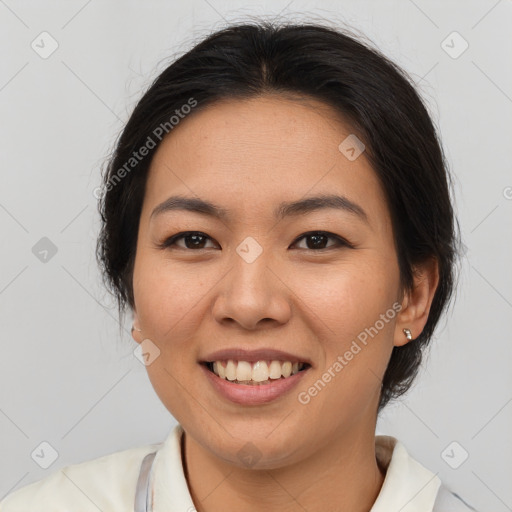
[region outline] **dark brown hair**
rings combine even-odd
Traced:
[[[384,190],[392,222],[403,291],[412,289],[414,267],[432,258],[437,259],[440,279],[423,332],[412,341],[401,347],[394,347],[383,381],[379,410],[391,399],[402,395],[411,385],[418,371],[424,349],[429,343],[443,311],[447,307],[454,289],[456,256],[458,252],[457,221],[453,211],[448,183],[450,177],[434,125],[410,78],[397,66],[367,44],[341,31],[317,24],[279,24],[262,21],[230,26],[210,35],[170,65],[158,76],[138,103],[120,135],[103,175],[103,191],[99,203],[102,225],[97,247],[97,256],[107,285],[117,298],[120,314],[134,305],[132,278],[139,221],[151,159],[162,138],[162,130],[172,133],[172,118],[182,117],[184,105],[196,105],[191,113],[223,99],[245,99],[267,93],[295,94],[319,100],[331,107],[357,131],[366,147],[366,154]],[[130,161],[142,146],[151,147],[140,161]],[[149,136],[155,144],[148,144]]]

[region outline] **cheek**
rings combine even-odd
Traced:
[[[321,415],[332,419],[334,424],[339,420],[340,408],[356,412],[365,404],[375,402],[393,345],[393,337],[396,312],[392,307],[396,299],[394,295],[396,274],[392,265],[385,265],[375,260],[364,262],[360,261],[329,269],[319,269],[300,280],[300,297],[303,302],[303,317],[309,318],[311,330],[321,338],[323,356],[318,369],[319,382],[313,383],[314,388],[303,389],[305,400],[315,397],[313,408],[318,407]],[[295,287],[299,288],[299,281],[296,279]]]
[[[146,336],[152,339],[160,346],[165,345],[166,339],[172,338],[177,339],[186,338],[190,322],[198,323],[199,317],[193,313],[202,306],[201,298],[205,296],[207,290],[213,286],[214,276],[211,277],[212,283],[210,284],[189,267],[183,267],[158,258],[151,258],[141,254],[140,259],[136,261],[133,280],[135,304],[141,327]]]
[[[341,265],[310,267],[307,272],[296,272],[291,288],[295,290],[306,310],[315,314],[310,318],[316,318],[318,324],[322,329],[326,337],[332,341],[336,347],[340,348],[367,328],[374,325],[377,320],[391,308],[393,303],[396,298],[394,294],[396,286],[395,281],[398,277],[393,270],[393,266],[389,266],[387,271],[379,261],[360,258],[360,261],[347,262]],[[385,326],[378,329],[386,332],[390,330],[391,322],[386,322]]]
[[[200,318],[201,298],[205,295],[205,291],[213,285],[213,277],[210,286],[195,272],[163,260],[141,252],[135,264],[133,281],[135,304],[144,338],[148,338],[157,345],[160,352],[158,357],[146,368],[151,384],[161,401],[173,416],[182,419],[194,416],[194,400],[186,400],[184,390],[189,386],[190,364],[195,358],[194,348],[190,343],[190,339],[196,331]]]

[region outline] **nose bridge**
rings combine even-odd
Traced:
[[[265,249],[254,237],[247,237],[236,248],[231,259],[231,268],[222,282],[221,292],[217,298],[214,308],[214,314],[219,322],[229,317],[247,328],[254,328],[261,319],[270,319],[285,323],[290,311],[286,289],[271,269],[273,260],[271,250]]]
[[[264,250],[263,246],[253,237],[246,237],[236,248],[235,253],[232,258],[231,283],[231,292],[245,303],[256,306],[259,302],[267,300],[267,296],[273,292],[269,288],[273,286],[269,281],[269,273],[271,273],[267,266],[271,264],[272,255],[269,249]]]

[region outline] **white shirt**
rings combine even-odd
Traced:
[[[184,474],[181,456],[181,437],[184,429],[176,424],[164,442],[125,450],[81,463],[67,466],[38,481],[14,491],[0,502],[0,512],[67,512],[71,511],[90,512],[126,512],[130,511],[175,512],[192,512],[196,510],[190,495]],[[474,510],[453,494],[446,490],[437,476],[410,457],[405,448],[396,438],[388,436],[376,436],[376,455],[381,465],[387,468],[383,486],[370,512],[468,512]],[[136,493],[139,507],[135,507]]]

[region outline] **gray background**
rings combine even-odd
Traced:
[[[511,374],[512,282],[512,175],[511,171],[512,115],[512,1],[316,1],[229,2],[221,0],[190,0],[186,2],[76,0],[61,3],[0,0],[0,116],[0,226],[2,237],[0,260],[1,374],[0,399],[0,496],[37,480],[62,467],[135,446],[163,441],[174,422],[152,389],[143,365],[131,353],[136,345],[129,336],[129,317],[120,336],[113,302],[102,287],[94,256],[95,237],[99,226],[94,190],[99,184],[99,168],[142,91],[173,57],[189,49],[193,42],[227,23],[259,14],[281,15],[289,19],[329,20],[361,31],[414,77],[439,126],[448,160],[455,177],[455,200],[466,248],[455,305],[441,324],[426,366],[413,390],[400,402],[388,407],[379,421],[378,432],[397,436],[418,459],[479,510],[512,511],[512,428],[512,378]],[[46,440],[60,455],[48,469],[39,468],[30,454]],[[45,59],[31,47],[32,41],[48,50],[51,42],[42,32],[46,30],[59,45],[55,52]],[[470,47],[455,59],[465,42],[453,33],[457,31]],[[54,256],[47,241],[39,242],[45,236],[58,248]]]

